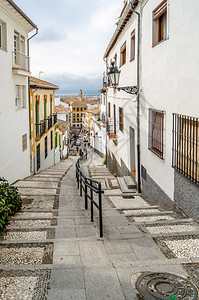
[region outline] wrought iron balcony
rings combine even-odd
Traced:
[[[53,124],[53,117],[54,116],[50,115],[47,120],[48,120],[48,130],[50,130]]]
[[[55,113],[52,115],[53,119],[53,124],[54,126],[57,122],[57,113]]]
[[[46,122],[47,121],[43,120],[39,123],[35,124],[36,128],[36,138],[40,138],[45,134],[47,126],[46,128]]]
[[[114,124],[114,120],[108,120],[107,124],[106,125],[107,130],[107,134],[110,140],[111,138],[115,143],[116,145],[117,143],[117,137],[115,128]]]

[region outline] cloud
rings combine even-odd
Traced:
[[[39,71],[43,71],[45,77],[51,77],[55,83],[58,81],[61,89],[78,89],[82,82],[83,89],[86,85],[88,89],[93,86],[97,89],[101,88],[102,74],[105,69],[105,64],[103,60],[103,56],[110,39],[116,28],[115,24],[123,5],[123,0],[58,0],[14,0],[17,4],[32,20],[39,28],[39,33],[30,42],[31,70],[33,75],[38,77]]]
[[[100,76],[93,76],[87,77],[79,76],[75,76],[71,74],[67,73],[63,74],[63,73],[56,76],[46,76],[45,74],[41,74],[41,79],[45,80],[54,84],[58,85],[60,88],[57,92],[57,94],[74,94],[79,93],[79,90],[82,89],[84,93],[88,93],[97,94],[98,90],[102,87],[102,80]]]

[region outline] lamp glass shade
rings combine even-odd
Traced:
[[[120,72],[116,66],[114,66],[114,62],[112,62],[112,65],[108,74],[109,78],[111,82],[112,86],[117,86],[119,83]]]

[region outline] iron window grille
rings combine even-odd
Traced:
[[[53,132],[52,130],[50,134],[51,136],[51,151],[53,148]]]
[[[199,119],[194,117],[187,116],[173,113],[173,132],[172,155],[172,167],[176,170],[180,172],[186,177],[193,181],[194,183],[199,184]]]
[[[40,144],[38,144],[37,147],[37,172],[39,170],[40,166]]]
[[[119,130],[123,132],[124,130],[124,119],[123,108],[119,108]]]
[[[166,112],[152,109],[149,109],[149,121],[148,148],[150,150],[155,154],[162,159],[164,158],[164,117],[165,113]]]
[[[45,159],[46,159],[48,155],[47,142],[47,135],[45,138]]]

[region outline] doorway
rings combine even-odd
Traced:
[[[136,177],[136,172],[135,157],[135,130],[131,127],[129,127],[130,135],[130,166],[131,172],[134,177],[135,179]]]

